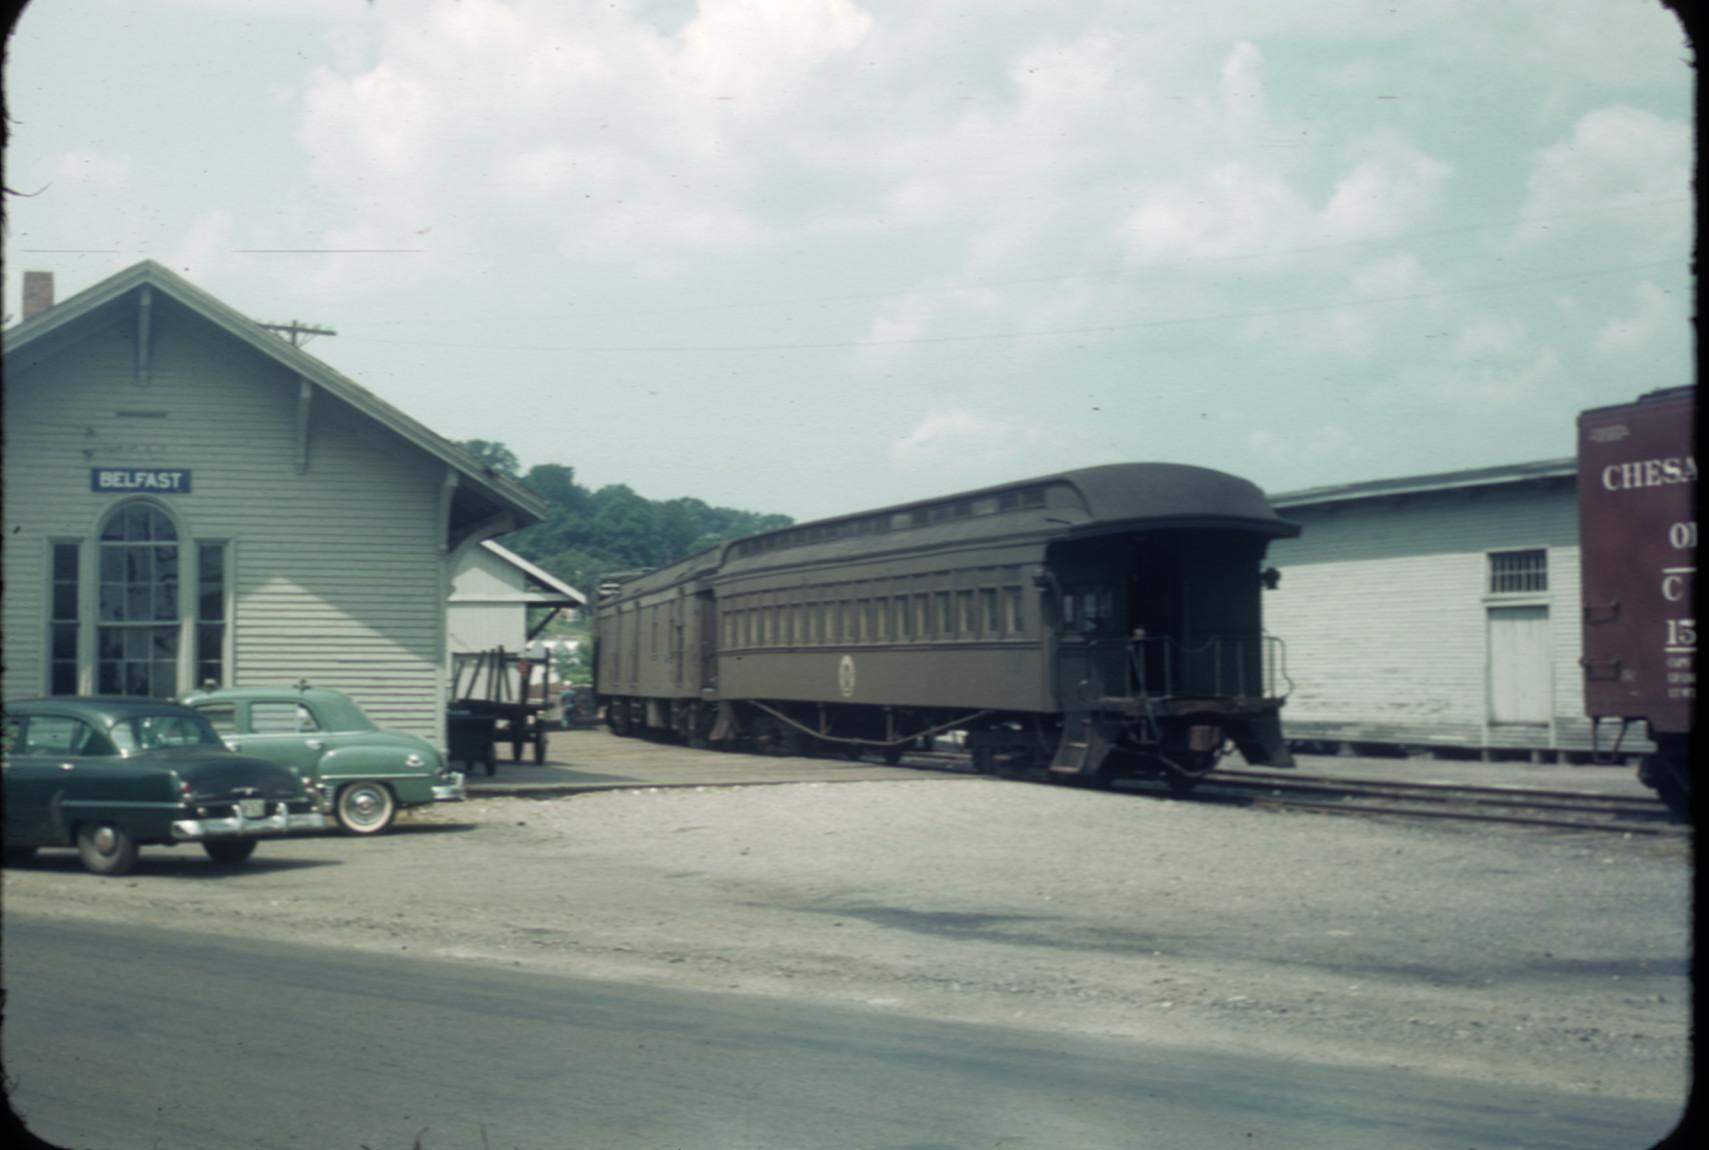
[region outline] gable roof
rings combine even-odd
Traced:
[[[539,605],[586,607],[587,599],[582,593],[492,540],[484,540],[481,546],[496,557],[521,571],[536,588],[538,593],[529,596],[530,602]]]
[[[120,272],[10,328],[4,334],[4,359],[8,372],[20,366],[33,354],[48,355],[65,343],[73,341],[88,320],[113,308],[121,299],[146,287],[167,297],[230,336],[383,425],[413,445],[456,469],[462,483],[469,484],[497,509],[517,516],[516,527],[543,520],[550,509],[545,501],[329,366],[153,260],[146,260]]]

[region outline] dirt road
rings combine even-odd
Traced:
[[[49,852],[5,874],[5,909],[314,942],[410,957],[420,955],[661,985],[858,1004],[874,1010],[1125,1037],[1165,1046],[1248,1049],[1328,1062],[1401,1067],[1640,1098],[1682,1099],[1687,1076],[1690,849],[1681,842],[1601,838],[1577,832],[1414,825],[1146,801],[1114,795],[956,777],[906,780],[615,791],[552,799],[486,798],[430,809],[375,841],[327,835],[266,844],[246,868],[221,873],[194,850],[145,850],[137,873],[115,881],[84,875],[71,852]]]

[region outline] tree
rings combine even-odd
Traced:
[[[546,520],[505,537],[502,542],[509,549],[589,594],[604,574],[615,571],[659,567],[732,538],[791,525],[789,517],[713,507],[694,497],[662,501],[649,500],[623,484],[609,485],[593,493],[576,483],[573,467],[552,463],[535,465],[519,478],[515,455],[501,443],[472,439],[459,445],[501,473],[516,479],[550,506]]]
[[[503,444],[499,442],[480,439],[471,439],[456,442],[458,446],[504,477],[512,480],[520,478],[520,462],[514,453]]]

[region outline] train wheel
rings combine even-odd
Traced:
[[[977,774],[986,775],[994,775],[996,771],[996,756],[994,748],[987,746],[974,746],[971,751],[971,760],[973,769]]]
[[[901,762],[904,751],[903,746],[888,746],[883,749],[883,761],[889,765],[897,765]]]

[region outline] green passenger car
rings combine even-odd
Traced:
[[[387,830],[400,808],[465,799],[464,775],[451,770],[442,752],[418,736],[379,729],[348,696],[336,690],[300,685],[296,687],[251,687],[204,690],[191,693],[181,701],[207,718],[231,749],[299,769],[322,811],[334,817],[346,832],[362,836]]]

